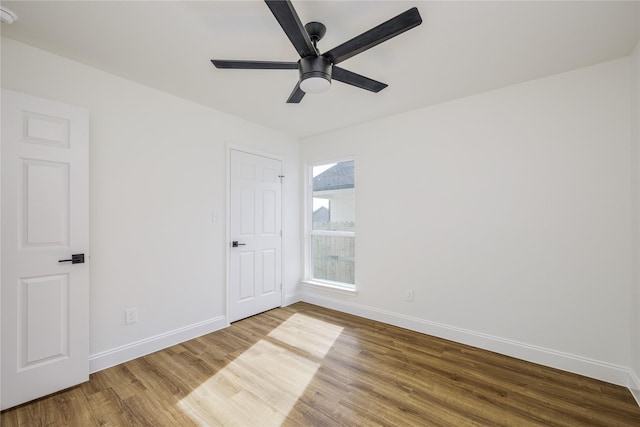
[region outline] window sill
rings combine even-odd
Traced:
[[[353,296],[357,296],[357,290],[355,286],[342,285],[323,282],[310,280],[306,280],[301,282],[302,285],[307,287],[325,290],[328,291]]]

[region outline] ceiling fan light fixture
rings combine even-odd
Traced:
[[[17,20],[17,15],[6,7],[2,6],[1,8],[0,6],[0,22],[6,24],[11,24],[15,21]]]
[[[310,57],[301,58],[299,62],[300,82],[300,89],[306,93],[321,93],[327,91],[331,86],[331,79],[332,65],[329,60],[321,56],[308,56]]]
[[[306,93],[321,93],[327,91],[331,86],[331,82],[324,77],[308,77],[300,82],[300,88]]]

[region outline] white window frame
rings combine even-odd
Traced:
[[[313,168],[319,166],[348,161],[356,160],[352,157],[345,157],[343,158],[327,160],[310,163],[305,165],[306,171],[305,178],[306,182],[305,189],[305,201],[304,205],[305,213],[305,280],[302,282],[304,286],[315,287],[346,294],[356,294],[357,290],[356,283],[352,284],[321,279],[313,278],[312,235],[321,236],[350,237],[356,238],[356,231],[341,231],[319,230],[313,230]],[[354,281],[357,282],[357,273]]]

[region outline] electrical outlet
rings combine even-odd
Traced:
[[[135,323],[138,321],[138,317],[137,308],[130,308],[125,311],[125,322],[127,325]]]
[[[408,290],[407,289],[406,296],[406,301],[411,302],[415,301],[414,300],[414,290],[412,289]]]

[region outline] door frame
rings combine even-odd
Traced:
[[[284,174],[285,166],[285,161],[283,157],[267,152],[255,149],[247,146],[228,142],[226,149],[226,192],[225,196],[226,200],[225,215],[225,258],[225,312],[226,326],[230,325],[231,288],[230,277],[230,263],[231,259],[230,255],[231,229],[230,225],[231,221],[230,205],[231,201],[231,152],[236,151],[280,161],[282,168],[282,174]],[[281,289],[281,297],[280,306],[285,306],[285,286],[284,282],[285,274],[285,261],[286,247],[285,243],[286,229],[284,218],[285,195],[283,182],[281,179],[281,228],[282,232],[281,241],[281,280],[282,284]]]

